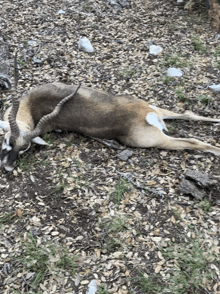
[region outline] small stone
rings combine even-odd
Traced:
[[[78,42],[78,46],[79,50],[81,50],[85,52],[90,53],[94,52],[94,50],[91,44],[91,43],[88,38],[84,37],[82,38],[80,38]]]
[[[152,55],[160,55],[162,53],[163,49],[162,47],[154,45],[150,45],[149,49],[149,53]]]
[[[174,77],[181,77],[182,75],[182,71],[179,69],[170,67],[169,69],[168,67],[167,73],[166,71],[167,76]]]
[[[41,64],[43,62],[41,60],[36,58],[37,57],[33,57],[32,60],[35,64]]]
[[[126,150],[121,151],[117,156],[120,160],[125,161],[126,161],[133,155],[133,151],[129,150],[126,149]]]
[[[97,285],[96,280],[92,280],[89,284],[88,286],[88,290],[87,290],[86,294],[95,294],[97,290]]]
[[[220,84],[216,85],[212,85],[208,87],[213,91],[214,94],[219,94],[220,92]]]
[[[182,75],[183,75],[181,70],[179,69],[170,67],[167,71],[167,73],[166,71],[167,76],[174,77],[182,77]]]
[[[59,235],[59,232],[58,231],[55,231],[51,232],[52,237],[53,236],[55,236]]]
[[[60,14],[65,14],[66,12],[64,10],[60,9],[57,13]]]
[[[10,263],[6,263],[8,262],[4,263],[3,270],[2,268],[3,273],[7,276],[11,271],[11,267]]]
[[[26,43],[30,46],[38,46],[38,42],[34,40],[31,40]]]

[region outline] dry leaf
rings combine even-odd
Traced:
[[[155,273],[159,273],[161,269],[162,266],[161,265],[157,265],[155,269]]]

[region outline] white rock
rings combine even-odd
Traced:
[[[174,77],[181,77],[183,75],[181,70],[179,69],[170,67],[167,71],[167,73],[166,71],[167,76]]]
[[[95,294],[97,290],[97,285],[96,280],[92,280],[89,284],[88,286],[88,290],[87,290],[86,294]]]
[[[153,55],[160,55],[162,53],[163,49],[162,47],[154,45],[150,45],[149,49],[149,53]]]
[[[27,42],[28,45],[33,46],[38,46],[38,42],[34,40],[31,40]]]
[[[90,53],[94,52],[94,50],[91,44],[91,43],[88,38],[84,37],[83,37],[79,39],[78,43],[78,47],[79,49],[84,51],[85,52]]]
[[[117,5],[118,4],[116,0],[109,0],[110,4],[113,5]]]
[[[62,10],[60,10],[56,13],[61,14],[65,14],[65,11],[61,9]]]
[[[212,85],[208,87],[216,94],[219,94],[220,92],[220,84],[216,85]]]

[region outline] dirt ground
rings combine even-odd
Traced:
[[[0,187],[0,293],[86,293],[89,283],[94,280],[98,286],[97,293],[137,293],[220,293],[220,264],[219,260],[220,218],[219,198],[220,158],[212,154],[195,151],[169,151],[152,148],[146,149],[125,147],[134,153],[125,161],[119,158],[121,150],[110,148],[95,140],[78,134],[53,132],[44,136],[50,147],[32,146],[30,150],[19,159],[17,166],[11,174],[1,170]],[[45,83],[57,81],[76,84],[80,81],[84,85],[116,94],[130,94],[145,100],[154,105],[181,113],[187,109],[204,116],[219,117],[220,97],[212,93],[207,86],[219,83],[220,63],[220,41],[206,13],[189,12],[171,0],[156,0],[146,5],[144,1],[117,1],[125,5],[113,5],[111,1],[102,0],[94,1],[51,1],[43,0],[15,1],[3,0],[0,4],[0,34],[9,51],[3,61],[12,67],[8,74],[13,75],[13,52],[19,47],[19,78],[18,91],[19,95],[31,88]],[[193,137],[220,147],[220,133],[219,124],[182,121],[167,122],[169,135],[175,137]],[[216,184],[201,188],[205,196],[201,200],[180,191],[179,185],[189,170],[198,171],[203,174],[209,174]],[[182,266],[177,253],[180,247],[183,256],[193,252],[195,243],[199,254],[194,261],[198,266],[200,257],[204,256],[204,266],[197,270],[187,269],[188,261]],[[94,48],[93,55],[78,50],[77,42],[82,35],[88,37]],[[168,78],[165,73],[168,67],[180,68],[184,74],[181,78]],[[149,44],[159,45],[164,49],[160,56],[149,55]],[[9,104],[10,91],[2,91],[1,96],[3,103],[1,115]],[[74,271],[70,262],[74,258]],[[174,255],[167,255],[171,250]],[[176,276],[181,272],[181,279]],[[206,275],[207,270],[211,276]]]

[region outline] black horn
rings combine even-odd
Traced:
[[[17,97],[16,89],[18,80],[18,76],[17,59],[17,51],[16,51],[14,59],[14,77],[12,81],[11,95],[11,99],[12,107],[8,118],[11,132],[11,136],[13,140],[16,140],[18,137],[20,132],[16,120],[16,116],[18,111],[19,105],[19,101]]]

